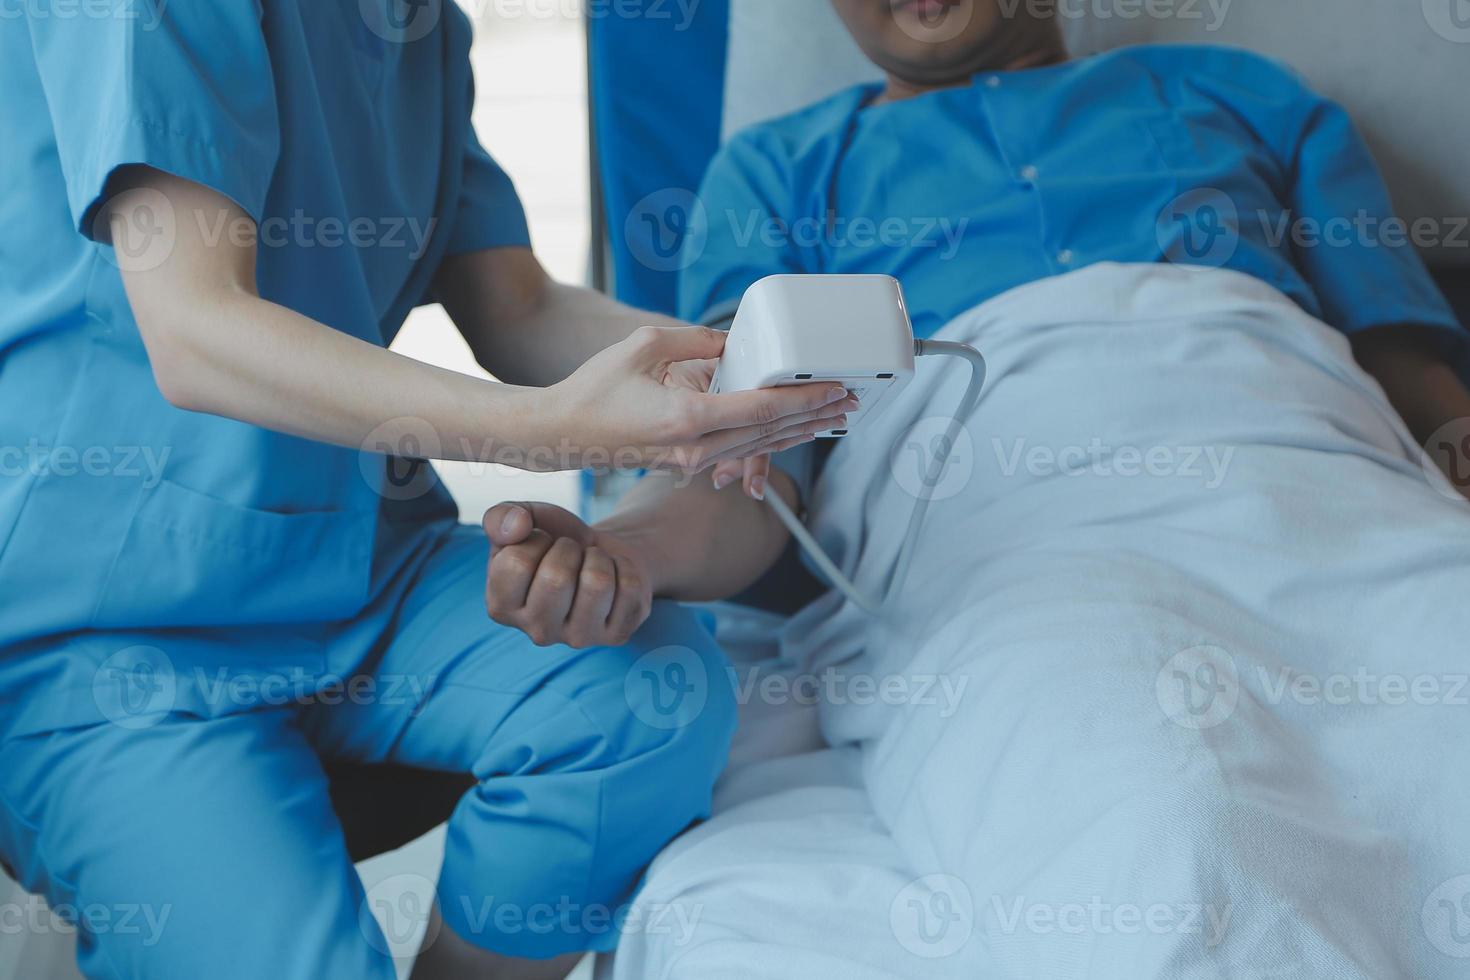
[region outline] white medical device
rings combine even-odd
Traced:
[[[757,281],[744,293],[710,390],[717,393],[824,382],[839,383],[859,398],[859,408],[848,415],[847,428],[819,432],[818,437],[842,437],[878,415],[913,378],[915,343],[900,284],[892,277],[880,275],[773,275]]]
[[[775,275],[757,281],[744,293],[710,389],[714,393],[823,382],[840,383],[860,398],[860,408],[849,415],[847,427],[818,434],[830,437],[843,437],[893,403],[914,376],[915,356],[947,355],[965,358],[972,367],[971,381],[931,463],[925,486],[936,485],[960,429],[976,408],[986,380],[986,361],[977,350],[963,343],[914,339],[900,284],[888,275]],[[859,590],[835,564],[778,494],[769,492],[764,499],[832,585],[849,600],[868,613],[878,615],[886,598],[901,591],[931,496],[920,494],[910,515],[906,535],[884,591],[877,602]]]

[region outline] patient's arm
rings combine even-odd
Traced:
[[[1391,403],[1405,421],[1414,437],[1422,444],[1448,422],[1464,419],[1470,426],[1470,394],[1451,367],[1437,354],[1431,328],[1397,325],[1370,329],[1354,335],[1352,339],[1355,356],[1364,369],[1380,383]],[[1470,484],[1452,472],[1446,472],[1461,493],[1470,498]]]
[[[564,509],[544,504],[504,503],[485,513],[484,526],[494,547],[487,575],[487,608],[493,620],[525,631],[538,645],[564,643],[576,647],[623,645],[648,615],[653,596],[700,602],[725,598],[743,591],[776,562],[787,544],[787,532],[766,505],[738,492],[717,492],[706,478],[687,482],[677,473],[657,473],[644,478],[609,518],[591,527]],[[771,473],[768,492],[779,493],[795,509],[799,503],[796,485],[777,469]]]

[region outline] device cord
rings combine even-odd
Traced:
[[[902,589],[917,546],[918,536],[930,504],[964,423],[975,410],[987,379],[987,362],[979,351],[967,344],[945,341],[915,340],[915,356],[955,356],[966,360],[971,365],[971,377],[966,390],[931,461],[905,531],[899,554],[880,601],[876,602],[862,592],[840,570],[804,525],[777,493],[767,493],[766,500],[776,515],[832,586],[866,613],[876,615],[892,596]]]

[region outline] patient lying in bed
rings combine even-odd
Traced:
[[[1470,868],[1461,830],[1470,802],[1458,779],[1432,779],[1423,746],[1470,750],[1448,707],[1470,584],[1470,527],[1448,481],[1420,472],[1416,441],[1469,414],[1461,330],[1409,245],[1373,237],[1393,219],[1378,170],[1344,114],[1271,62],[1210,47],[1139,49],[1068,61],[1052,21],[1001,14],[998,0],[833,0],[860,45],[890,77],[738,136],[715,161],[702,193],[707,220],[681,287],[682,314],[696,320],[773,272],[891,273],[904,283],[917,334],[954,330],[990,354],[995,382],[976,419],[969,483],[931,513],[897,636],[828,596],[799,616],[786,647],[815,661],[845,658],[872,677],[921,669],[970,681],[955,715],[823,705],[828,739],[863,746],[872,806],[915,872],[963,882],[977,940],[919,968],[939,977],[1450,977],[1466,944],[1453,886]],[[486,515],[497,595],[517,597],[491,614],[549,641],[614,642],[597,616],[626,595],[702,600],[734,596],[768,571],[788,544],[779,522],[744,493],[655,475],[595,529],[545,505],[502,505]],[[911,497],[878,445],[954,404],[953,377],[909,389],[910,403],[835,452],[822,489],[780,468],[758,489],[806,506],[862,587],[876,585]],[[1192,485],[1180,468],[1156,480],[1125,480],[1093,467],[1008,470],[980,435],[1056,450],[1098,436],[1132,449],[1231,449],[1229,478]],[[1195,936],[1018,927],[1010,909],[1070,907],[1209,907],[1234,924],[1202,946]],[[1295,686],[1367,673],[1372,689],[1340,708]],[[1442,698],[1391,712],[1385,680],[1437,680]],[[938,16],[951,8],[966,19],[955,37]]]

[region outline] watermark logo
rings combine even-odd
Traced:
[[[616,907],[595,903],[581,903],[564,894],[555,900],[527,903],[502,900],[493,895],[481,896],[459,895],[458,902],[462,922],[472,936],[550,935],[588,937],[640,934],[665,937],[665,943],[677,948],[688,945],[692,940],[703,912],[703,904],[642,902]]]
[[[359,0],[360,13],[365,24],[372,33],[388,43],[406,44],[421,40],[434,30],[442,15],[443,0]]]
[[[702,257],[708,240],[708,216],[704,203],[694,192],[681,188],[667,188],[647,195],[633,206],[625,222],[624,231],[629,250],[637,261],[655,272],[676,272],[688,268]]]
[[[1236,665],[1230,654],[1218,646],[1201,645],[1180,652],[1169,659],[1156,675],[1156,695],[1158,703],[1168,718],[1181,727],[1197,731],[1213,728],[1225,722],[1234,712],[1240,695],[1240,684]]]
[[[949,261],[959,254],[970,226],[970,218],[935,215],[889,216],[880,220],[864,215],[848,217],[830,211],[821,215],[808,215],[789,220],[758,210],[728,209],[716,219],[723,220],[733,243],[743,251],[756,242],[768,249],[822,250],[828,252],[838,252],[850,249],[923,250],[935,252],[941,261]]]
[[[631,665],[625,676],[625,698],[634,715],[651,727],[663,730],[681,728],[693,722],[704,710],[709,694],[709,679],[706,666],[694,651],[682,646],[666,646],[646,653]]]
[[[93,236],[96,241],[110,244],[110,248],[102,248],[102,255],[124,273],[140,273],[154,271],[167,262],[172,255],[178,240],[177,216],[172,203],[164,193],[151,188],[138,188],[105,202],[98,210],[93,222]],[[126,198],[126,207],[113,207],[120,198]]]
[[[1238,208],[1230,197],[1218,189],[1206,187],[1189,191],[1173,199],[1159,214],[1156,224],[1157,241],[1162,254],[1172,263],[1217,268],[1224,267],[1234,256],[1240,244],[1240,224]]]
[[[939,959],[953,956],[963,948],[971,937],[975,923],[974,902],[968,886],[958,877],[935,873],[912,881],[897,893],[890,906],[890,927],[901,946],[910,953],[923,959]]]
[[[1037,478],[1092,476],[1106,478],[1174,478],[1198,482],[1205,490],[1214,490],[1223,485],[1236,450],[1234,446],[1149,446],[1111,445],[1096,437],[1087,444],[1056,447],[1030,443],[1024,438],[1012,439],[1009,445],[1000,437],[992,437],[992,449],[1001,474],[1010,479],[1022,471]]]
[[[103,716],[124,729],[141,730],[157,725],[173,709],[177,695],[177,678],[172,661],[163,651],[155,647],[140,645],[117,651],[103,661],[94,674],[92,686],[94,700]]]
[[[157,905],[132,903],[105,904],[101,903],[61,903],[52,905],[40,896],[25,895],[17,900],[0,903],[0,936],[51,935],[73,936],[83,929],[91,937],[109,935],[130,937],[144,949],[154,948],[161,940],[173,910],[172,904]]]
[[[903,0],[893,7],[893,16],[900,29],[914,40],[934,44],[942,44],[958,38],[968,29],[974,18],[976,10],[976,0]]]
[[[0,0],[0,21],[27,18],[37,21],[110,20],[133,22],[139,31],[152,32],[159,27],[172,0]]]
[[[957,713],[970,680],[968,675],[916,673],[883,675],[846,671],[837,667],[828,667],[817,673],[745,672],[743,676],[733,666],[727,668],[738,704],[819,706],[869,706],[877,704],[894,707],[934,710],[940,718],[948,719]]]
[[[419,949],[428,948],[437,940],[441,924],[433,914],[433,902],[436,891],[434,883],[421,875],[405,873],[385,877],[368,888],[359,907],[359,928],[369,944],[379,953],[390,956],[407,951],[411,954]]]
[[[965,489],[973,476],[976,458],[973,441],[967,428],[949,416],[931,416],[920,420],[903,433],[891,449],[889,459],[890,471],[896,483],[908,494],[916,499],[943,500],[953,497]]]
[[[1470,959],[1470,875],[1461,875],[1444,882],[1431,892],[1421,909],[1421,919],[1425,935],[1436,949],[1446,956],[1458,959]]]
[[[1234,0],[999,0],[1000,9],[1005,19],[1014,19],[1023,7],[1027,16],[1034,20],[1080,20],[1086,18],[1094,21],[1173,20],[1198,24],[1207,33],[1217,32],[1224,24]]]
[[[1109,902],[1098,896],[1091,896],[1089,900],[1057,903],[1030,901],[1023,895],[1006,902],[997,894],[990,901],[1001,934],[1010,935],[1023,931],[1038,935],[1176,935],[1201,937],[1205,946],[1212,949],[1224,942],[1234,908],[1228,903],[1222,906],[1194,902],[1178,903],[1158,902],[1147,904]]]
[[[429,460],[442,458],[443,448],[436,429],[426,420],[413,417],[403,417],[386,422],[374,429],[363,442],[359,456],[360,471],[365,481],[387,500],[402,501],[417,499],[432,491],[439,481],[437,472]]]
[[[1470,492],[1470,418],[1460,418],[1452,420],[1439,428],[1426,441],[1422,465],[1431,485],[1446,498],[1463,502],[1465,493]],[[1439,478],[1440,474],[1447,477],[1449,484]]]
[[[1455,43],[1470,44],[1470,0],[1422,0],[1424,17],[1433,31],[1442,38]]]

